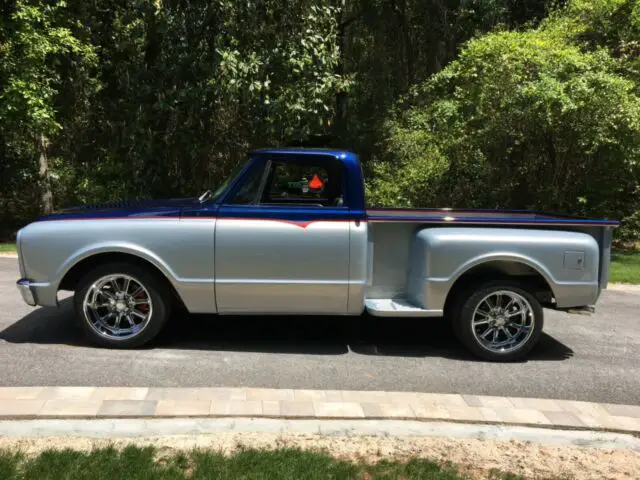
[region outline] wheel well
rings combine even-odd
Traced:
[[[102,253],[93,255],[82,260],[72,267],[65,275],[61,281],[58,288],[60,290],[66,290],[75,291],[77,285],[79,281],[87,272],[96,267],[107,263],[122,262],[133,264],[152,272],[165,282],[175,299],[181,304],[183,304],[182,300],[172,284],[163,272],[150,262],[140,257],[131,254],[116,252],[111,252],[107,253]]]
[[[553,304],[553,290],[545,278],[535,269],[526,264],[516,261],[493,260],[471,268],[457,279],[454,283],[447,296],[445,304],[445,312],[450,312],[454,304],[457,304],[456,297],[472,285],[490,280],[503,279],[517,280],[527,286],[530,291],[540,302],[544,306],[548,306]]]

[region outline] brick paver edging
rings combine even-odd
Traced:
[[[229,417],[313,418],[350,419],[400,419],[520,425],[629,432],[640,433],[640,406],[544,399],[402,392],[297,390],[284,389],[230,388],[138,388],[92,387],[0,387],[0,419],[60,418],[102,418]]]

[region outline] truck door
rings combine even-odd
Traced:
[[[330,156],[289,154],[281,156],[258,157],[239,185],[228,194],[219,209],[215,235],[216,291],[217,308],[220,313],[234,313],[341,314],[347,312],[349,273],[349,209],[343,202],[345,176],[342,162]]]

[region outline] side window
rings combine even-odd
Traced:
[[[296,206],[341,206],[343,202],[342,164],[327,160],[320,163],[305,163],[277,161],[273,161],[261,201],[262,204],[278,204]]]
[[[230,202],[232,204],[250,204],[255,202],[259,194],[260,186],[264,171],[263,167],[258,168],[254,168],[249,172],[248,176],[244,181],[240,188],[233,197]]]

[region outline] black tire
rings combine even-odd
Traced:
[[[74,306],[77,320],[88,341],[94,345],[107,348],[115,348],[122,349],[139,347],[146,344],[156,337],[166,323],[170,315],[172,304],[172,296],[166,280],[155,273],[138,265],[124,262],[113,262],[94,268],[82,277],[78,282],[74,297]],[[83,305],[84,299],[92,285],[101,278],[112,274],[123,274],[132,277],[147,290],[153,306],[148,320],[145,327],[133,336],[125,339],[119,339],[99,333],[92,327],[91,322],[84,310]]]
[[[465,294],[457,297],[463,301],[452,308],[452,323],[455,334],[467,349],[476,356],[489,361],[506,362],[521,360],[526,357],[539,341],[543,330],[544,316],[542,306],[535,296],[529,290],[527,285],[510,279],[504,279],[481,282],[471,286],[465,290]],[[473,316],[475,310],[485,297],[500,290],[512,292],[524,298],[530,305],[533,318],[533,325],[531,332],[517,348],[510,350],[502,351],[490,350],[484,346],[474,333]]]

